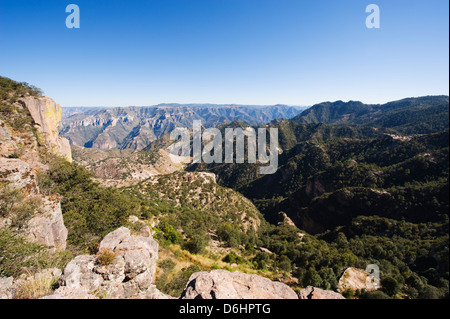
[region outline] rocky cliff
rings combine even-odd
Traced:
[[[21,99],[21,101],[27,108],[34,121],[38,134],[38,140],[46,146],[50,152],[58,156],[62,157],[71,162],[72,160],[70,145],[68,140],[59,136],[58,127],[61,121],[62,109],[60,105],[56,104],[54,100],[48,97],[35,97],[29,96]]]

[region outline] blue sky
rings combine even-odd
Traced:
[[[309,105],[324,101],[345,100],[359,100],[369,103],[380,103],[412,96],[448,94],[449,80],[449,9],[447,0],[309,0],[126,0],[44,0],[0,0],[0,75],[31,83],[43,89],[46,94],[63,106],[107,106],[152,105],[165,102],[196,103],[276,104]],[[376,3],[380,7],[381,29],[367,29],[365,25],[367,4]],[[66,29],[66,6],[71,3],[80,6],[81,29]]]

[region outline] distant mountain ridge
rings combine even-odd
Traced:
[[[60,127],[60,134],[70,140],[71,144],[90,148],[107,149],[142,149],[163,135],[170,132],[176,127],[191,127],[194,120],[201,120],[204,127],[213,127],[238,120],[251,125],[257,125],[267,123],[277,118],[291,118],[299,114],[303,109],[296,107],[283,105],[265,106],[217,105],[210,104],[206,105],[187,105],[166,104],[158,106],[142,107],[135,107],[99,108],[101,109],[89,108],[84,112],[78,108],[68,108],[63,111],[73,114],[64,117]]]
[[[449,127],[449,96],[424,96],[424,97],[408,98],[383,104],[367,104],[357,101],[353,101],[345,102],[341,101],[320,103],[313,106],[292,119],[301,123],[349,124],[355,124],[376,127],[392,128],[402,133],[409,134],[421,134],[441,131]]]

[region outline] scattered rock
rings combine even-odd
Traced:
[[[60,296],[64,298],[112,298],[129,299],[152,298],[156,299],[169,298],[160,292],[152,285],[158,257],[158,244],[150,235],[150,231],[146,225],[147,229],[134,236],[127,227],[122,227],[106,235],[99,247],[99,255],[106,251],[115,255],[111,263],[103,264],[99,262],[99,256],[91,255],[76,256],[65,268],[61,287],[57,289],[51,299]],[[132,217],[133,222],[139,222]]]
[[[298,299],[297,294],[288,286],[280,282],[275,282],[263,277],[256,275],[250,275],[239,272],[230,272],[223,270],[214,270],[209,272],[202,272],[194,273],[190,278],[182,295],[181,299]]]
[[[300,300],[301,299],[346,299],[342,295],[333,291],[320,289],[312,286],[308,286],[307,288],[301,289],[298,295]]]

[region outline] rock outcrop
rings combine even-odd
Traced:
[[[250,275],[235,271],[231,272],[223,270],[215,270],[208,272],[201,272],[195,273],[190,277],[185,289],[182,294],[182,299],[298,299],[297,294],[288,286],[280,282],[275,282],[263,277],[256,275]]]
[[[342,292],[348,289],[354,290],[361,290],[363,289],[367,291],[375,290],[376,289],[372,283],[369,277],[369,273],[364,270],[352,267],[345,269],[343,274],[339,280],[338,287],[338,292]]]
[[[13,288],[14,278],[12,277],[0,277],[0,299],[12,299],[14,296],[14,292]]]
[[[56,104],[54,100],[48,97],[34,97],[31,96],[21,99],[29,111],[35,123],[35,126],[38,131],[38,137],[41,143],[45,144],[49,151],[56,155],[64,158],[69,161],[72,161],[71,150],[69,142],[67,139],[59,136],[58,126],[61,121],[62,109],[60,105]]]
[[[31,275],[22,274],[19,278],[15,279],[12,277],[0,277],[0,299],[21,299],[38,298],[45,294],[45,290],[51,290],[52,285],[57,282],[57,281],[61,275],[61,270],[54,268],[48,268]]]
[[[101,242],[99,248],[99,255],[81,255],[74,258],[65,268],[61,280],[61,287],[56,290],[53,295],[45,298],[51,299],[62,298],[88,298],[153,299],[166,299],[171,298],[158,291],[152,283],[156,268],[156,264],[158,257],[158,244],[152,237],[148,226],[143,226],[138,234],[133,234],[127,227],[122,227],[108,234]],[[109,263],[101,262],[101,255],[106,253],[113,254],[113,260]],[[140,222],[132,217],[131,222]]]
[[[57,249],[64,250],[66,247],[66,240],[68,235],[68,231],[64,224],[61,208],[60,201],[58,196],[52,197],[43,196],[41,201],[40,212],[32,217],[26,224],[25,228],[26,237],[29,241],[38,242],[45,245],[53,247],[53,250]]]
[[[39,193],[39,190],[36,183],[36,176],[34,172],[29,165],[25,162],[19,159],[7,158],[0,157],[0,182],[7,184],[12,188],[19,189],[23,191],[25,195],[35,195]]]
[[[316,287],[308,286],[307,288],[301,289],[298,295],[300,300],[301,299],[346,299],[342,295],[333,291],[328,290],[324,290]]]
[[[64,224],[60,203],[59,196],[56,195],[51,197],[40,194],[40,191],[36,183],[36,175],[33,169],[25,162],[19,159],[12,159],[0,157],[0,185],[10,190],[20,190],[25,199],[36,199],[36,210],[34,214],[21,225],[21,231],[25,238],[33,242],[37,242],[48,246],[52,246],[51,250],[58,249],[65,249],[67,236],[68,232]],[[0,227],[8,226],[10,223],[10,217],[0,217]]]

